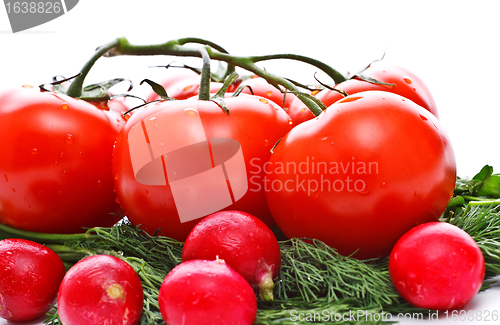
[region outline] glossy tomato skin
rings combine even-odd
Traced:
[[[65,274],[65,270],[63,262],[55,252],[40,244],[25,239],[12,239],[0,240],[0,317],[9,321],[18,322],[31,320],[42,316],[51,309],[51,305],[55,300],[59,286]]]
[[[200,324],[213,325],[223,324],[246,325],[253,325],[257,311],[257,302],[254,292],[244,278],[221,260],[190,260],[177,265],[166,277],[160,288],[158,301],[161,314],[166,323],[172,325],[196,325]]]
[[[184,241],[193,227],[199,220],[181,221],[178,212],[170,184],[162,185],[146,185],[137,181],[133,169],[128,138],[133,126],[142,127],[142,123],[153,123],[156,119],[155,114],[169,114],[173,115],[193,114],[200,119],[203,126],[203,137],[207,139],[217,138],[237,140],[241,148],[246,172],[248,189],[242,197],[231,204],[220,209],[245,211],[260,219],[270,227],[274,222],[267,207],[265,195],[260,184],[265,176],[261,166],[269,160],[271,147],[292,128],[288,115],[273,102],[257,96],[243,96],[224,99],[231,114],[227,115],[215,102],[192,99],[152,103],[140,109],[130,118],[118,137],[113,157],[113,172],[117,196],[127,216],[134,225],[140,225],[146,232],[153,233],[160,228],[163,234],[179,240]],[[197,134],[199,129],[180,125],[179,132],[169,138],[169,145],[176,145]],[[199,198],[200,202],[214,191],[208,190]],[[198,219],[217,210],[204,215],[200,215]]]
[[[109,226],[120,219],[109,213],[120,213],[119,205],[115,201],[115,196],[111,171],[111,157],[114,143],[119,131],[125,122],[117,112],[104,111],[87,102],[56,93],[40,92],[35,89],[21,88],[0,92],[0,136],[2,140],[0,144],[0,173],[3,184],[0,188],[0,222],[18,228],[37,232],[64,233],[83,232],[82,227]]]
[[[258,77],[253,77],[243,81],[240,86],[249,86],[243,90],[243,93],[254,94],[254,95],[263,97],[271,100],[286,111],[287,111],[293,101],[296,97],[294,94],[281,92],[281,91],[272,85],[267,82],[264,78]],[[248,88],[250,86],[251,90]]]
[[[290,131],[276,147],[266,168],[268,172],[266,195],[269,207],[277,224],[287,237],[306,237],[320,239],[344,255],[349,255],[356,252],[354,256],[361,259],[388,256],[397,239],[415,225],[439,218],[452,195],[456,177],[456,165],[453,149],[444,128],[432,114],[413,102],[395,94],[377,91],[368,91],[350,96],[332,105],[317,118],[300,124]]]
[[[96,324],[125,325],[136,325],[141,317],[143,302],[143,291],[140,279],[132,267],[124,261],[110,255],[94,255],[81,260],[69,269],[62,282],[58,292],[57,302],[59,317],[64,325],[92,325]]]
[[[422,308],[436,310],[445,310],[462,308],[478,293],[484,280],[485,270],[485,263],[484,258],[476,242],[463,230],[453,225],[442,222],[430,222],[415,227],[401,237],[392,250],[389,261],[389,270],[392,281],[396,289],[404,299],[413,305]]]
[[[438,110],[434,99],[427,85],[415,74],[404,67],[392,64],[385,61],[376,61],[369,66],[362,74],[366,76],[388,84],[394,84],[394,86],[375,84],[356,78],[350,79],[335,86],[335,88],[345,91],[349,95],[365,91],[375,90],[391,92],[400,95],[413,101],[426,109],[438,118]],[[326,89],[321,91],[317,94],[317,98],[321,100],[327,107],[344,97],[342,94],[336,91]]]
[[[290,117],[295,125],[297,125],[309,120],[313,119],[315,117],[314,115],[306,105],[298,98],[293,98],[295,99],[291,102],[287,112]]]

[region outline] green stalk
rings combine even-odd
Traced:
[[[326,64],[318,60],[308,57],[300,55],[290,54],[275,54],[273,55],[254,56],[250,57],[251,61],[255,63],[262,61],[272,60],[277,59],[286,59],[300,61],[309,64],[318,68],[327,74],[337,84],[346,80],[345,76],[336,70],[332,68]]]
[[[210,98],[210,58],[207,51],[205,47],[203,47],[199,49],[199,51],[203,59],[203,63],[199,92],[199,100],[209,100]]]
[[[184,45],[189,43],[193,43],[205,45],[209,46],[223,53],[228,53],[226,50],[217,44],[210,41],[198,38],[188,37],[190,38],[182,38],[177,40],[180,45]],[[228,64],[227,69],[221,69],[215,73],[216,80],[214,81],[218,81],[220,82],[224,81],[226,77],[235,72],[235,66],[233,65]],[[211,76],[214,77],[214,75]]]
[[[80,75],[76,78],[74,80],[70,85],[66,94],[71,97],[77,98],[82,95],[83,84],[86,77],[92,67],[97,60],[111,49],[115,47],[119,44],[119,39],[116,39],[100,47],[96,50],[94,54],[89,61],[87,61],[80,71]]]
[[[209,45],[205,47],[210,59],[226,62],[231,65],[240,67],[254,73],[274,85],[281,85],[298,96],[311,111],[316,116],[322,112],[322,108],[313,100],[309,98],[307,94],[300,92],[292,82],[282,77],[272,74],[265,70],[258,67],[255,63],[260,61],[280,58],[298,60],[311,64],[321,69],[328,74],[335,80],[346,79],[340,74],[326,65],[316,60],[297,55],[287,54],[283,54],[264,56],[254,56],[242,57],[229,55],[209,46],[213,43],[195,38],[189,38],[169,41],[165,43],[150,45],[132,45],[126,38],[122,37],[108,44],[113,44],[116,46],[110,46],[108,51],[102,55],[109,57],[124,55],[165,55],[195,57],[203,57],[199,48],[190,48],[183,45],[192,41]],[[96,54],[91,59],[95,59]]]

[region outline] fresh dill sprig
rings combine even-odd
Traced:
[[[500,274],[500,200],[491,200],[487,201],[473,201],[469,202],[466,208],[461,213],[455,214],[451,217],[444,220],[449,223],[459,227],[469,234],[476,242],[480,248],[485,259],[486,269],[487,273],[486,278],[490,278]]]

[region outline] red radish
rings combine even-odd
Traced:
[[[405,300],[417,307],[436,310],[445,310],[463,308],[475,295],[480,289],[484,279],[485,269],[485,263],[484,258],[478,246],[471,236],[461,229],[448,223],[440,222],[429,222],[415,227],[402,236],[392,250],[389,261],[389,270],[391,279],[396,289]]]
[[[65,274],[65,267],[60,257],[52,250],[40,244],[28,240],[11,238],[0,241],[0,317],[10,321],[25,321],[37,318],[49,311],[56,297],[59,286]]]
[[[243,325],[253,324],[257,311],[257,300],[251,287],[244,278],[221,260],[217,259],[212,261],[204,260],[191,260],[177,265],[165,278],[160,288],[158,301],[161,314],[166,323],[170,325],[218,325],[222,324]]]
[[[136,325],[141,318],[143,303],[143,294],[142,285],[138,275],[130,265],[121,259],[107,255],[96,255],[82,259],[69,270],[63,280],[60,287],[57,300],[59,316],[63,325],[93,325],[97,324],[118,325]]]
[[[281,253],[277,239],[270,229],[259,219],[247,213],[239,211],[220,211],[206,217],[196,224],[186,239],[183,250],[182,261],[197,259],[214,260],[218,258],[222,259],[232,268],[244,277],[259,293],[261,299],[272,300],[272,292],[274,285],[273,280],[279,275],[281,262]]]

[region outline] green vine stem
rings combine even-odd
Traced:
[[[199,100],[209,100],[210,98],[210,58],[207,51],[206,52],[206,48],[203,47],[199,49],[199,51],[203,60],[203,66],[202,70],[201,77],[199,92]]]
[[[192,43],[210,46],[211,47],[223,53],[228,53],[226,50],[217,44],[210,41],[198,38],[190,37],[186,38],[182,38],[177,40],[180,45],[184,45],[187,44]],[[216,80],[214,81],[218,81],[220,82],[224,81],[226,77],[235,72],[235,66],[230,64],[228,64],[227,69],[221,69],[221,71],[217,71],[215,74]],[[211,76],[214,77],[214,75]]]
[[[111,49],[119,45],[120,41],[119,39],[116,39],[96,49],[95,53],[93,55],[90,60],[85,63],[80,72],[82,74],[73,80],[73,81],[70,85],[66,94],[71,97],[77,98],[81,96],[83,87],[84,80],[90,70],[97,60]]]
[[[184,38],[153,45],[133,45],[126,38],[122,37],[115,40],[103,46],[99,47],[90,60],[85,65],[80,74],[71,85],[67,95],[74,97],[78,97],[81,93],[81,89],[83,82],[91,67],[100,56],[111,57],[125,55],[166,55],[192,57],[203,57],[199,48],[188,47],[184,44],[191,43],[203,44],[210,59],[226,62],[229,66],[240,67],[249,71],[263,78],[271,84],[276,86],[280,85],[296,95],[311,111],[316,116],[322,112],[322,107],[315,102],[309,95],[298,90],[294,83],[282,77],[272,74],[256,65],[256,63],[266,60],[279,59],[288,59],[301,61],[317,67],[329,75],[336,83],[345,80],[345,77],[327,65],[317,60],[298,55],[288,54],[283,54],[260,56],[234,56],[219,50],[223,49],[211,42],[196,38]]]

